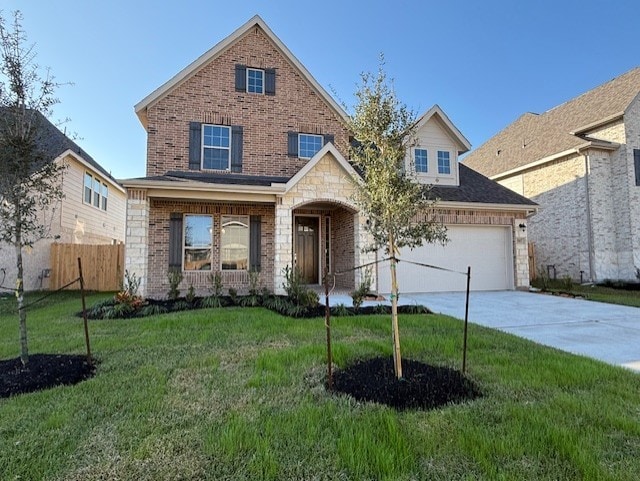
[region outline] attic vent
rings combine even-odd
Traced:
[[[496,156],[499,156],[501,154],[502,150],[500,149],[499,148],[496,152]]]

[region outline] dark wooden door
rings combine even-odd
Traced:
[[[319,281],[319,224],[317,217],[295,217],[295,251],[296,267],[300,270],[303,281],[308,284],[317,284]]]

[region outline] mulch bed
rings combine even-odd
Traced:
[[[395,376],[392,357],[379,357],[371,359],[359,361],[348,367],[334,373],[334,390],[349,395],[358,400],[383,404],[399,410],[414,409],[430,410],[442,406],[474,399],[482,396],[479,388],[459,371],[444,367],[434,366],[417,361],[404,359],[402,363],[404,379],[398,380]]]
[[[25,367],[19,358],[7,360],[0,360],[0,398],[4,398],[19,394],[27,393],[50,388],[60,385],[72,385],[92,377],[95,372],[95,366],[87,362],[86,356],[76,355],[35,354],[29,356],[29,361]]]

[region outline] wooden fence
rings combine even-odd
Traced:
[[[533,242],[529,242],[528,247],[528,253],[529,273],[530,281],[536,278],[537,274],[536,272],[535,251],[535,246]]]
[[[85,289],[96,291],[115,291],[120,289],[124,271],[124,244],[112,245],[57,244],[51,244],[51,272],[49,290],[56,290],[79,277],[77,259],[81,257]],[[79,289],[79,283],[69,287],[69,289]]]

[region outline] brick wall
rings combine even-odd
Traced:
[[[189,122],[194,121],[244,126],[243,151],[243,174],[291,176],[308,161],[287,156],[287,131],[335,135],[335,146],[345,155],[347,151],[348,133],[336,114],[271,42],[260,28],[253,28],[242,38],[148,109],[147,176],[160,175],[170,170],[188,170]],[[274,96],[235,92],[235,67],[236,63],[258,68],[276,68],[276,92]]]
[[[151,297],[166,297],[169,287],[167,276],[169,257],[169,222],[171,213],[194,214],[205,214],[213,216],[213,271],[185,271],[183,280],[179,287],[183,295],[190,285],[194,286],[199,296],[208,294],[211,283],[208,278],[209,274],[220,269],[220,255],[221,215],[261,215],[261,258],[260,287],[265,287],[273,292],[274,266],[274,230],[275,226],[274,207],[266,205],[233,204],[202,202],[178,201],[151,199],[151,208],[149,214],[149,241],[148,264],[149,278],[147,295]],[[246,294],[249,286],[248,271],[221,271],[224,288],[234,287],[241,294]]]

